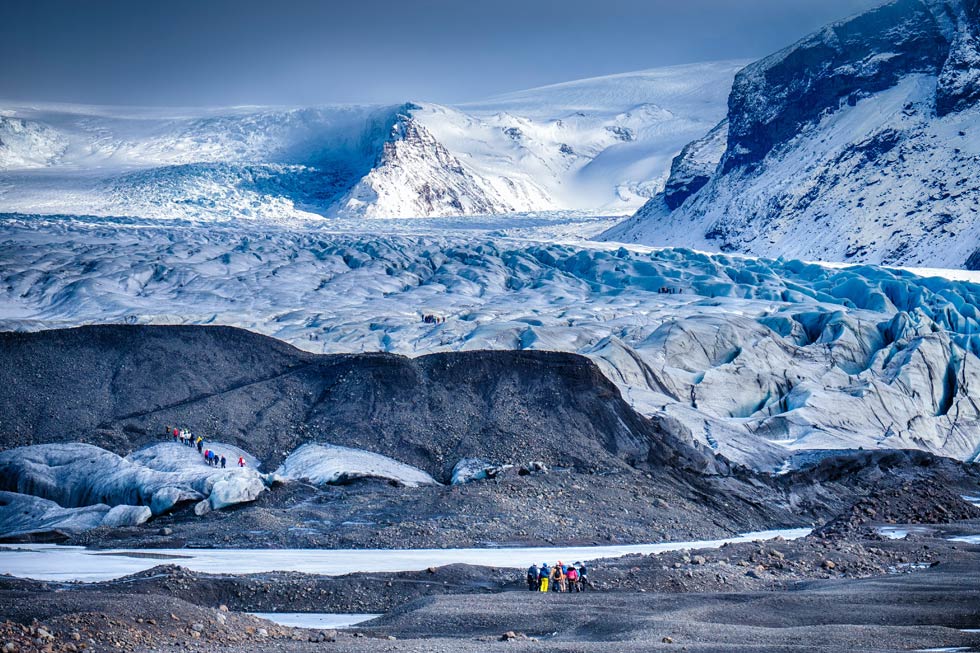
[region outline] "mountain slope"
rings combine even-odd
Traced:
[[[0,211],[118,215],[215,221],[246,218],[279,220],[327,217],[404,217],[494,214],[524,211],[591,210],[620,213],[634,210],[661,187],[670,158],[690,139],[703,132],[724,115],[724,102],[739,61],[674,67],[567,83],[455,108],[431,104],[275,109],[242,108],[184,112],[63,106],[10,107],[0,111]]]
[[[729,103],[727,125],[714,134],[714,148],[691,145],[675,161],[667,192],[650,200],[634,217],[603,235],[608,240],[691,246],[711,250],[822,260],[975,268],[980,262],[976,239],[980,229],[980,67],[977,36],[979,11],[977,0],[898,0],[849,20],[829,26],[789,48],[744,68],[736,77]],[[689,168],[703,171],[692,178]]]

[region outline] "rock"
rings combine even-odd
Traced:
[[[671,637],[667,636],[662,638],[662,643],[668,644],[673,643],[673,639]]]
[[[832,570],[836,568],[836,564],[831,560],[827,559],[821,563],[821,566],[825,569]]]
[[[173,529],[168,527],[165,527],[158,530],[158,535],[165,536],[169,536],[173,534]]]
[[[707,561],[705,557],[701,555],[695,555],[691,560],[692,564],[699,565],[704,565]]]
[[[199,632],[203,632],[205,628],[204,624],[200,623],[195,623],[191,626],[193,631]]]
[[[229,609],[227,605],[223,604],[222,603],[219,607],[219,611],[224,612],[229,612]]]
[[[258,628],[256,632],[258,636],[263,637],[268,637],[269,633],[267,629],[265,628]]]

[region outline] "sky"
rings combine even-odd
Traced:
[[[0,98],[7,100],[157,106],[300,105],[418,101],[450,103],[481,100],[496,94],[587,77],[707,60],[758,58],[790,44],[822,25],[880,4],[881,0],[535,0],[346,0],[0,0]]]

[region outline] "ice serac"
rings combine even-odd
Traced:
[[[8,312],[0,342],[0,438],[11,447],[25,431],[47,442],[68,437],[105,445],[102,428],[136,447],[153,440],[146,424],[188,423],[253,452],[272,468],[314,433],[324,441],[385,454],[447,482],[461,458],[522,465],[530,460],[589,469],[648,459],[650,438],[663,431],[752,467],[771,470],[803,450],[913,448],[967,460],[979,454],[980,284],[870,265],[846,267],[669,249],[599,247],[464,236],[364,236],[288,230],[269,235],[200,228],[182,231],[179,247],[170,233],[140,228],[60,228],[57,234],[34,226],[8,231],[18,243],[13,273],[0,275],[0,303]],[[125,323],[133,314],[150,323],[182,314],[188,322],[236,323],[296,345],[231,328],[111,326],[24,333],[38,324],[85,324],[99,319]],[[160,280],[130,287],[117,282],[135,270],[149,280],[157,260],[176,247],[189,249]],[[417,306],[447,319],[434,325],[404,306]],[[660,428],[635,421],[618,395]],[[537,433],[537,450],[522,453],[527,431]],[[356,357],[315,354],[383,350],[387,352]],[[247,310],[235,299],[253,298]]]
[[[76,508],[101,504],[112,506],[148,506],[154,515],[165,513],[181,502],[208,500],[214,509],[254,500],[266,487],[256,471],[249,469],[220,469],[207,466],[193,448],[170,443],[150,446],[125,458],[95,446],[79,443],[32,445],[0,452],[0,489],[50,500],[65,508]],[[110,517],[113,521],[131,518],[126,511],[117,511]]]
[[[653,198],[634,217],[604,234],[605,239],[804,259],[945,267],[975,267],[979,257],[974,237],[980,220],[980,139],[975,132],[980,123],[977,0],[897,0],[842,22],[831,25],[790,47],[750,65],[737,74],[729,100],[727,143],[719,165],[697,193],[668,200],[666,193]],[[689,175],[682,167],[668,179],[666,188],[685,188]]]
[[[286,480],[301,480],[317,485],[340,484],[363,478],[372,478],[390,481],[406,487],[417,487],[423,485],[436,485],[440,484],[426,472],[383,455],[368,451],[347,447],[325,444],[310,444],[300,446],[286,458],[282,465],[274,474],[274,478]]]

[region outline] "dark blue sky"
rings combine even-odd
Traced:
[[[548,2],[533,0],[455,0],[352,0],[346,3],[306,0],[1,0],[0,5],[0,98],[114,104],[174,105],[315,104],[338,102],[397,102],[413,99],[448,103],[480,99],[498,93],[578,78],[696,61],[760,57],[794,41],[823,24],[881,3],[877,0],[571,0]]]

